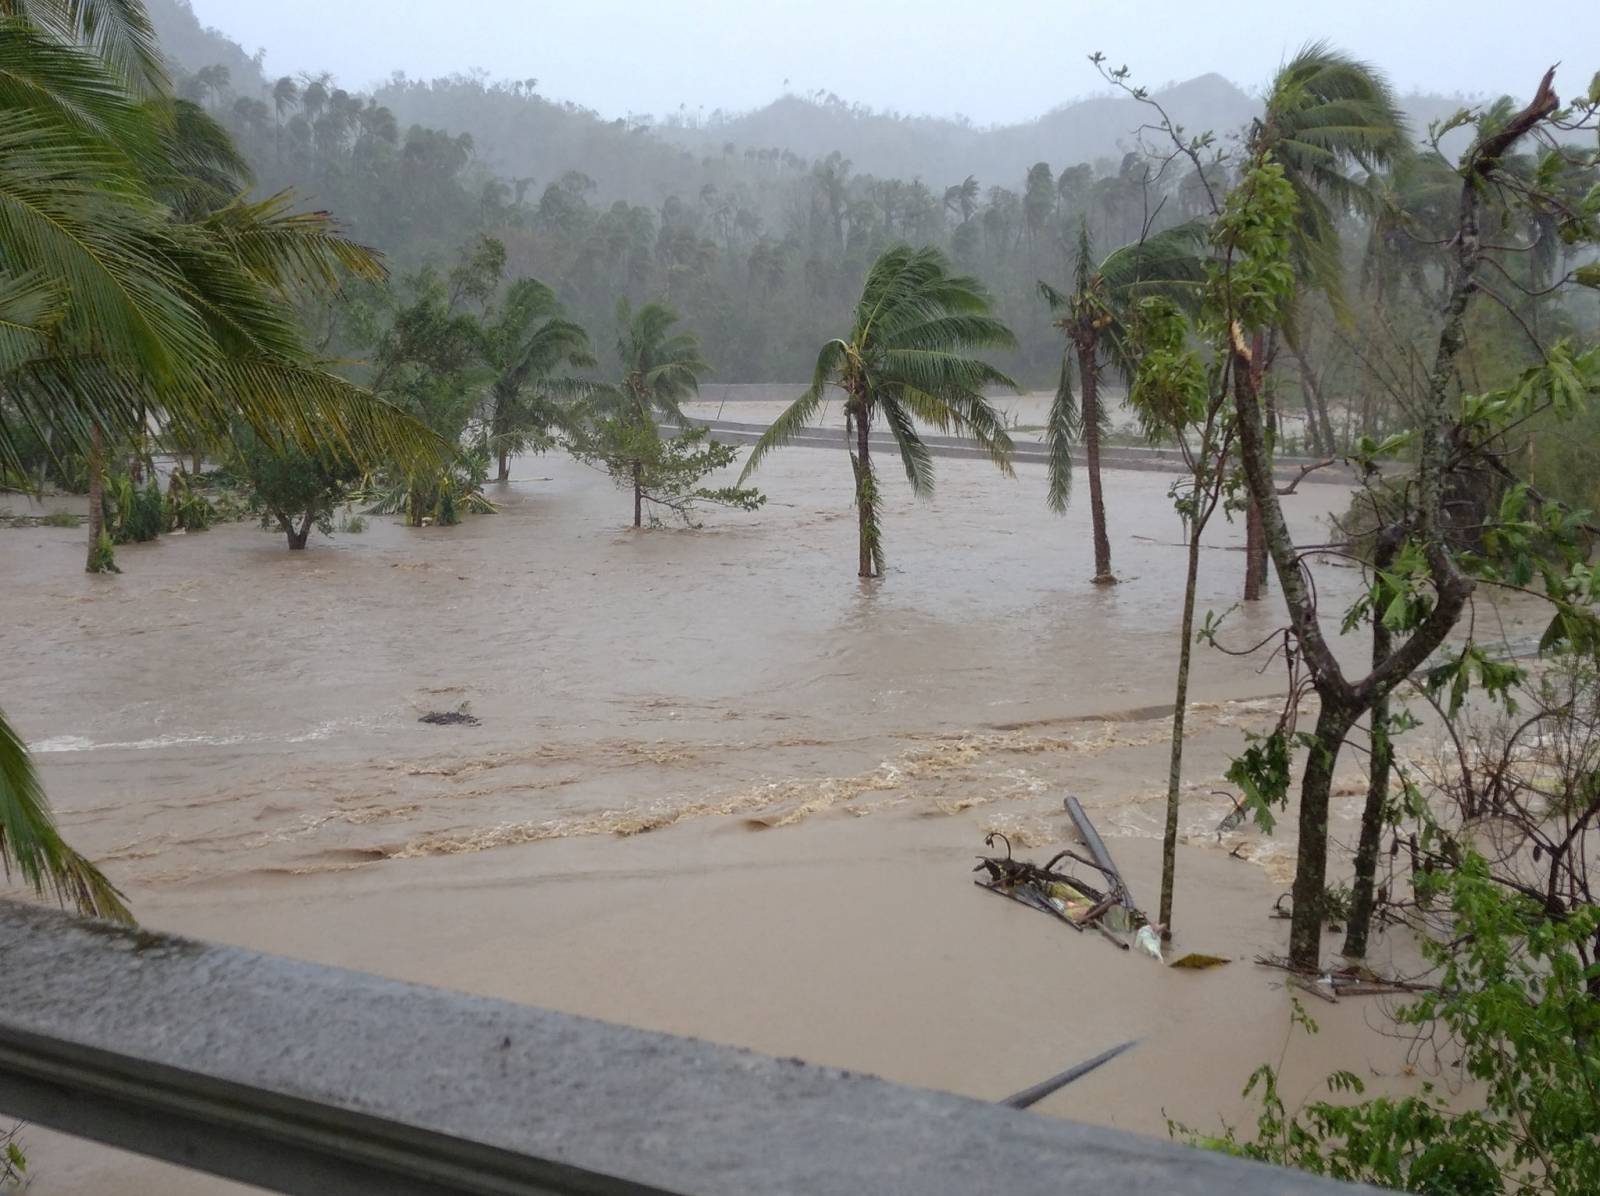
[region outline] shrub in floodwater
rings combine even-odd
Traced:
[[[59,510],[50,512],[42,518],[41,523],[45,526],[61,528],[75,528],[79,526],[80,518],[74,512]]]
[[[304,550],[312,526],[328,536],[334,533],[333,513],[346,503],[360,478],[360,471],[347,459],[308,454],[290,445],[270,446],[245,429],[237,434],[234,467],[249,489],[248,509],[259,516],[262,528],[278,527],[285,534],[289,550]]]
[[[340,522],[337,530],[343,534],[360,534],[366,531],[369,525],[367,518],[359,513],[347,514]]]
[[[206,497],[195,490],[188,474],[180,469],[172,474],[168,489],[165,508],[167,529],[176,531],[195,532],[209,529],[219,518],[219,511]]]
[[[166,512],[165,501],[157,481],[153,476],[141,487],[126,475],[113,475],[106,478],[103,489],[102,507],[105,529],[113,546],[156,539],[166,529]]]

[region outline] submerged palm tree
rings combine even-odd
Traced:
[[[688,423],[679,403],[698,393],[699,377],[712,369],[702,355],[698,338],[694,333],[670,331],[680,318],[672,308],[660,302],[647,303],[635,311],[625,298],[617,304],[616,317],[619,332],[616,349],[624,371],[620,386],[595,392],[591,405],[612,424],[616,444],[623,447],[620,464],[627,473],[632,488],[634,504],[633,527],[643,526],[645,449],[659,440],[658,422],[665,420],[682,427]],[[632,441],[641,450],[630,454],[624,449]]]
[[[1016,343],[1010,330],[990,313],[990,298],[976,280],[952,273],[948,260],[938,249],[900,245],[883,252],[869,271],[849,335],[826,342],[818,355],[811,387],[777,418],[750,452],[741,481],[749,476],[768,452],[786,443],[815,419],[830,385],[843,390],[859,528],[859,576],[879,577],[884,568],[878,484],[871,456],[871,429],[880,420],[888,426],[916,497],[932,494],[933,460],[917,429],[917,423],[945,432],[970,433],[1000,469],[1009,474],[1011,442],[982,388],[993,386],[1016,387],[1008,376],[971,354],[978,349],[1009,348]]]
[[[275,443],[291,441],[313,451],[417,460],[435,457],[440,448],[419,424],[324,369],[306,349],[288,295],[305,284],[325,285],[343,269],[380,273],[376,256],[339,237],[325,214],[290,215],[287,199],[225,202],[214,186],[239,160],[203,112],[172,97],[142,0],[0,0],[0,402],[0,473],[18,473],[24,430],[97,459],[105,447],[135,445],[155,421],[189,444],[224,435],[238,418]],[[21,738],[0,720],[0,861],[41,893],[48,891],[90,913],[127,917],[115,888],[59,839]]]
[[[1115,250],[1095,265],[1086,220],[1080,220],[1073,288],[1069,295],[1040,280],[1039,290],[1057,318],[1055,324],[1066,336],[1058,387],[1047,422],[1046,435],[1049,457],[1049,504],[1055,512],[1064,512],[1069,501],[1072,477],[1072,453],[1081,437],[1089,476],[1096,584],[1114,584],[1100,470],[1100,440],[1106,417],[1098,395],[1103,355],[1109,355],[1130,377],[1133,369],[1127,353],[1127,324],[1135,301],[1160,294],[1181,302],[1198,298],[1198,287],[1205,277],[1200,251],[1206,236],[1201,224],[1185,224]],[[1075,364],[1081,387],[1081,409],[1074,399],[1071,376]]]
[[[485,364],[495,373],[489,385],[490,446],[497,459],[499,482],[508,480],[510,455],[541,444],[549,428],[567,418],[559,400],[580,395],[584,386],[564,371],[595,365],[588,336],[583,328],[567,318],[553,290],[536,279],[523,279],[514,284],[494,317],[483,330],[481,351]]]

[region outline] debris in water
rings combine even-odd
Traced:
[[[1137,1044],[1138,1040],[1130,1040],[1112,1048],[1061,1073],[1045,1081],[1007,1097],[998,1103],[1014,1108],[1022,1109],[1029,1108],[1040,1100],[1118,1056]]]
[[[1153,927],[1148,924],[1139,928],[1134,940],[1141,950],[1155,959],[1159,962],[1164,962],[1161,950],[1160,939]]]
[[[1084,858],[1069,850],[1060,851],[1042,867],[1013,858],[1011,842],[1003,832],[991,831],[985,838],[985,845],[992,848],[999,839],[1006,847],[1005,857],[980,856],[974,871],[988,871],[989,879],[974,882],[981,887],[1053,916],[1081,933],[1089,925],[1125,951],[1129,945],[1116,931],[1126,932],[1148,921],[1130,903],[1120,877],[1101,844],[1099,851],[1107,865]],[[1055,869],[1066,858],[1102,871],[1114,887],[1106,892],[1076,877]]]
[[[1193,970],[1204,970],[1228,964],[1230,960],[1226,958],[1202,953],[1190,953],[1172,962],[1168,967]]]
[[[468,712],[468,703],[464,703],[454,711],[441,712],[437,711],[430,712],[421,716],[418,721],[422,723],[441,726],[458,725],[476,726],[480,724],[480,720]]]

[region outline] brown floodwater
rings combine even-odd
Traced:
[[[988,830],[1008,831],[1021,854],[1069,839],[1060,796],[1077,793],[1126,869],[1136,897],[1153,908],[1184,556],[1163,473],[1106,475],[1118,587],[1093,587],[1085,492],[1063,519],[1045,512],[1043,470],[1024,466],[1009,480],[979,461],[939,460],[936,498],[920,503],[886,470],[887,578],[867,584],[854,577],[855,529],[845,454],[799,449],[773,455],[757,479],[770,501],[758,514],[707,511],[702,528],[625,529],[632,501],[596,472],[559,457],[521,459],[495,514],[449,529],[408,529],[386,520],[290,554],[280,535],[239,524],[119,550],[120,577],[83,575],[81,533],[47,527],[0,530],[0,616],[7,667],[0,701],[35,751],[65,833],[105,867],[151,926],[801,1057],[993,1099],[1130,1036],[1141,1048],[1041,1106],[1041,1110],[1161,1134],[1168,1114],[1208,1127],[1243,1112],[1238,1093],[1251,1068],[1284,1049],[1289,998],[1252,955],[1281,950],[1284,924],[1266,916],[1288,875],[1293,839],[1214,830],[1231,805],[1219,775],[1246,730],[1269,726],[1282,702],[1282,665],[1198,648],[1175,947],[1236,958],[1216,972],[1179,974],[976,891],[967,872]],[[40,1192],[211,1193],[228,1187],[32,1130]],[[1323,1035],[1290,1044],[1290,1072],[1307,1086],[1355,1055],[1398,1084],[1416,1060],[1384,1033],[1378,1004],[1326,1010]],[[1240,588],[1240,530],[1217,519],[1203,560],[1199,609],[1227,611]],[[1303,541],[1326,539],[1325,513],[1348,499],[1339,486],[1306,485],[1286,503]],[[1230,615],[1224,641],[1241,646],[1269,636],[1283,615],[1272,601]],[[1318,574],[1325,610],[1341,610],[1360,578],[1331,560]],[[423,725],[422,714],[463,708],[477,726]],[[1353,775],[1341,783],[1343,829],[1362,789]]]

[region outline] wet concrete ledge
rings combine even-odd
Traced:
[[[1358,1189],[1157,1141],[698,1041],[171,936],[75,920],[51,910],[0,901],[0,1113],[281,1192],[299,1194],[628,1193],[934,1196],[995,1192],[1013,1196],[1146,1193],[1310,1196]],[[1040,1060],[1041,1075],[1062,1061]]]

